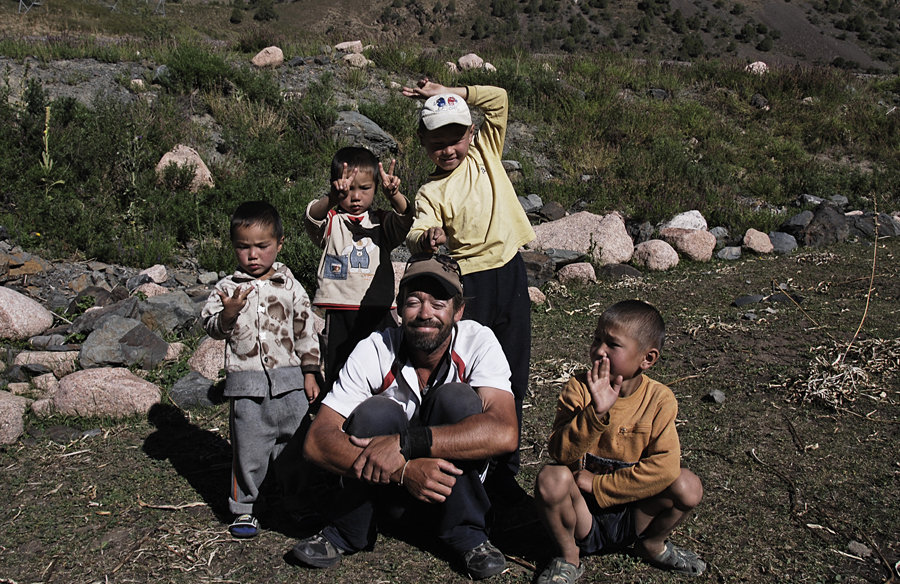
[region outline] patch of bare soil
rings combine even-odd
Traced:
[[[783,257],[682,265],[673,271],[630,281],[547,290],[550,303],[534,309],[532,373],[523,431],[521,484],[531,493],[535,474],[547,461],[546,442],[559,390],[569,375],[583,367],[597,315],[607,306],[625,298],[641,298],[658,306],[667,320],[668,336],[662,359],[650,375],[669,384],[678,396],[682,462],[702,478],[706,496],[696,512],[672,537],[677,544],[697,550],[710,566],[696,581],[739,582],[887,582],[900,556],[900,461],[896,452],[900,431],[900,353],[896,322],[900,286],[897,263],[900,241],[882,240],[877,246],[855,243]],[[374,550],[345,558],[339,566],[322,572],[293,565],[287,554],[298,537],[308,534],[286,520],[276,499],[262,519],[263,533],[252,541],[235,541],[226,534],[226,499],[230,459],[226,407],[185,412],[161,404],[147,420],[54,420],[50,422],[101,428],[101,435],[63,444],[41,437],[0,448],[0,477],[4,504],[0,510],[0,582],[460,582],[466,579],[428,538],[399,539],[381,534]],[[539,568],[555,554],[529,502],[518,508],[497,506],[492,540],[510,557],[509,570],[491,582],[531,582]],[[584,582],[674,582],[683,580],[620,555],[587,558]],[[732,306],[734,299],[747,295],[769,295],[781,285],[801,300]],[[726,394],[721,405],[703,398],[715,388]],[[325,505],[324,482],[319,480],[313,496]]]

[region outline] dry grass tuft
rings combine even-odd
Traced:
[[[890,339],[873,339],[859,340],[848,348],[837,344],[817,347],[807,375],[778,384],[772,387],[785,387],[792,393],[794,398],[804,402],[818,400],[836,408],[864,396],[877,402],[890,399],[885,389],[891,385],[895,385],[895,381],[900,375],[900,338]],[[895,396],[900,396],[900,392],[894,391]]]

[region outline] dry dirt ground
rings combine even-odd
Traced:
[[[672,537],[677,544],[696,549],[710,565],[697,582],[896,582],[895,565],[900,557],[900,456],[896,450],[900,433],[900,341],[897,330],[899,240],[882,240],[877,245],[854,243],[782,257],[683,265],[666,274],[650,274],[641,280],[548,290],[549,304],[534,309],[532,377],[522,441],[524,465],[519,481],[530,493],[537,470],[548,461],[545,447],[558,390],[570,373],[582,367],[598,312],[615,301],[637,297],[657,304],[667,321],[668,337],[663,359],[650,373],[671,386],[680,402],[679,425],[684,463],[704,480],[705,498],[695,514]],[[285,520],[276,502],[262,519],[264,532],[252,541],[236,541],[227,536],[225,503],[230,461],[226,408],[184,412],[162,404],[146,419],[29,421],[43,427],[56,424],[102,429],[100,435],[63,444],[43,437],[0,448],[0,583],[254,582],[457,582],[466,579],[427,538],[398,539],[381,534],[374,551],[353,555],[328,571],[307,570],[290,562],[287,555],[301,531]],[[554,552],[529,503],[517,508],[497,507],[492,539],[510,556],[509,569],[491,582],[529,582]],[[583,582],[673,582],[682,577],[656,571],[622,554],[589,558]],[[742,295],[770,295],[781,284],[801,302],[764,302],[737,308],[730,304]],[[714,388],[726,394],[722,405],[702,399]]]

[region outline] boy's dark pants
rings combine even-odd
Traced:
[[[376,510],[379,522],[386,520],[406,533],[433,533],[454,552],[466,552],[487,540],[486,516],[491,506],[479,477],[487,461],[450,461],[465,473],[457,478],[450,495],[440,504],[425,503],[413,498],[406,488],[398,485],[373,485],[356,479],[342,478],[343,487],[330,514],[330,525],[324,529],[325,536],[338,547],[351,552],[369,548],[374,544],[376,535]],[[481,399],[469,385],[450,383],[432,389],[425,395],[424,402],[412,420],[408,421],[402,408],[390,398],[380,396],[369,398],[355,409],[343,425],[346,433],[358,437],[368,437],[396,434],[408,427],[448,425],[483,411]]]
[[[333,384],[338,378],[340,372],[353,350],[360,341],[368,337],[372,332],[385,330],[397,326],[389,308],[377,307],[362,307],[357,310],[341,310],[327,309],[325,317],[324,343],[325,369],[325,391],[330,391]]]
[[[531,303],[527,288],[527,275],[524,260],[518,252],[508,263],[499,268],[463,275],[464,293],[467,299],[464,318],[474,320],[490,328],[498,339],[510,366],[512,390],[514,396],[520,434],[522,426],[522,405],[527,391],[531,344]],[[497,465],[493,472],[497,474],[508,474],[514,476],[518,473],[520,465],[520,454],[518,446],[514,452],[497,458]]]

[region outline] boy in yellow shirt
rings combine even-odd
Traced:
[[[447,87],[423,78],[415,87],[403,87],[403,95],[425,100],[420,115],[418,134],[421,143],[436,168],[417,192],[415,219],[405,242],[412,253],[437,250],[443,244],[460,266],[467,297],[465,317],[492,329],[500,343],[511,370],[511,380],[520,430],[523,399],[527,390],[531,342],[531,304],[527,289],[527,273],[518,248],[536,237],[501,162],[508,117],[508,98],[505,89],[488,86]],[[528,496],[514,478],[519,469],[519,448],[512,453],[499,457],[485,484],[491,496],[509,504],[521,504]],[[476,132],[469,110],[470,105],[481,109],[485,117],[484,122]]]
[[[633,553],[654,567],[694,575],[700,575],[707,565],[695,553],[672,545],[667,538],[699,503],[703,492],[700,478],[680,465],[680,446],[675,424],[678,403],[670,389],[642,374],[658,360],[666,332],[659,311],[642,301],[630,300],[614,304],[600,316],[590,352],[592,370],[571,378],[561,393],[549,443],[549,454],[560,464],[543,467],[536,480],[535,496],[538,513],[560,553],[537,579],[538,584],[572,584],[583,572],[580,555],[626,549],[633,544]]]

